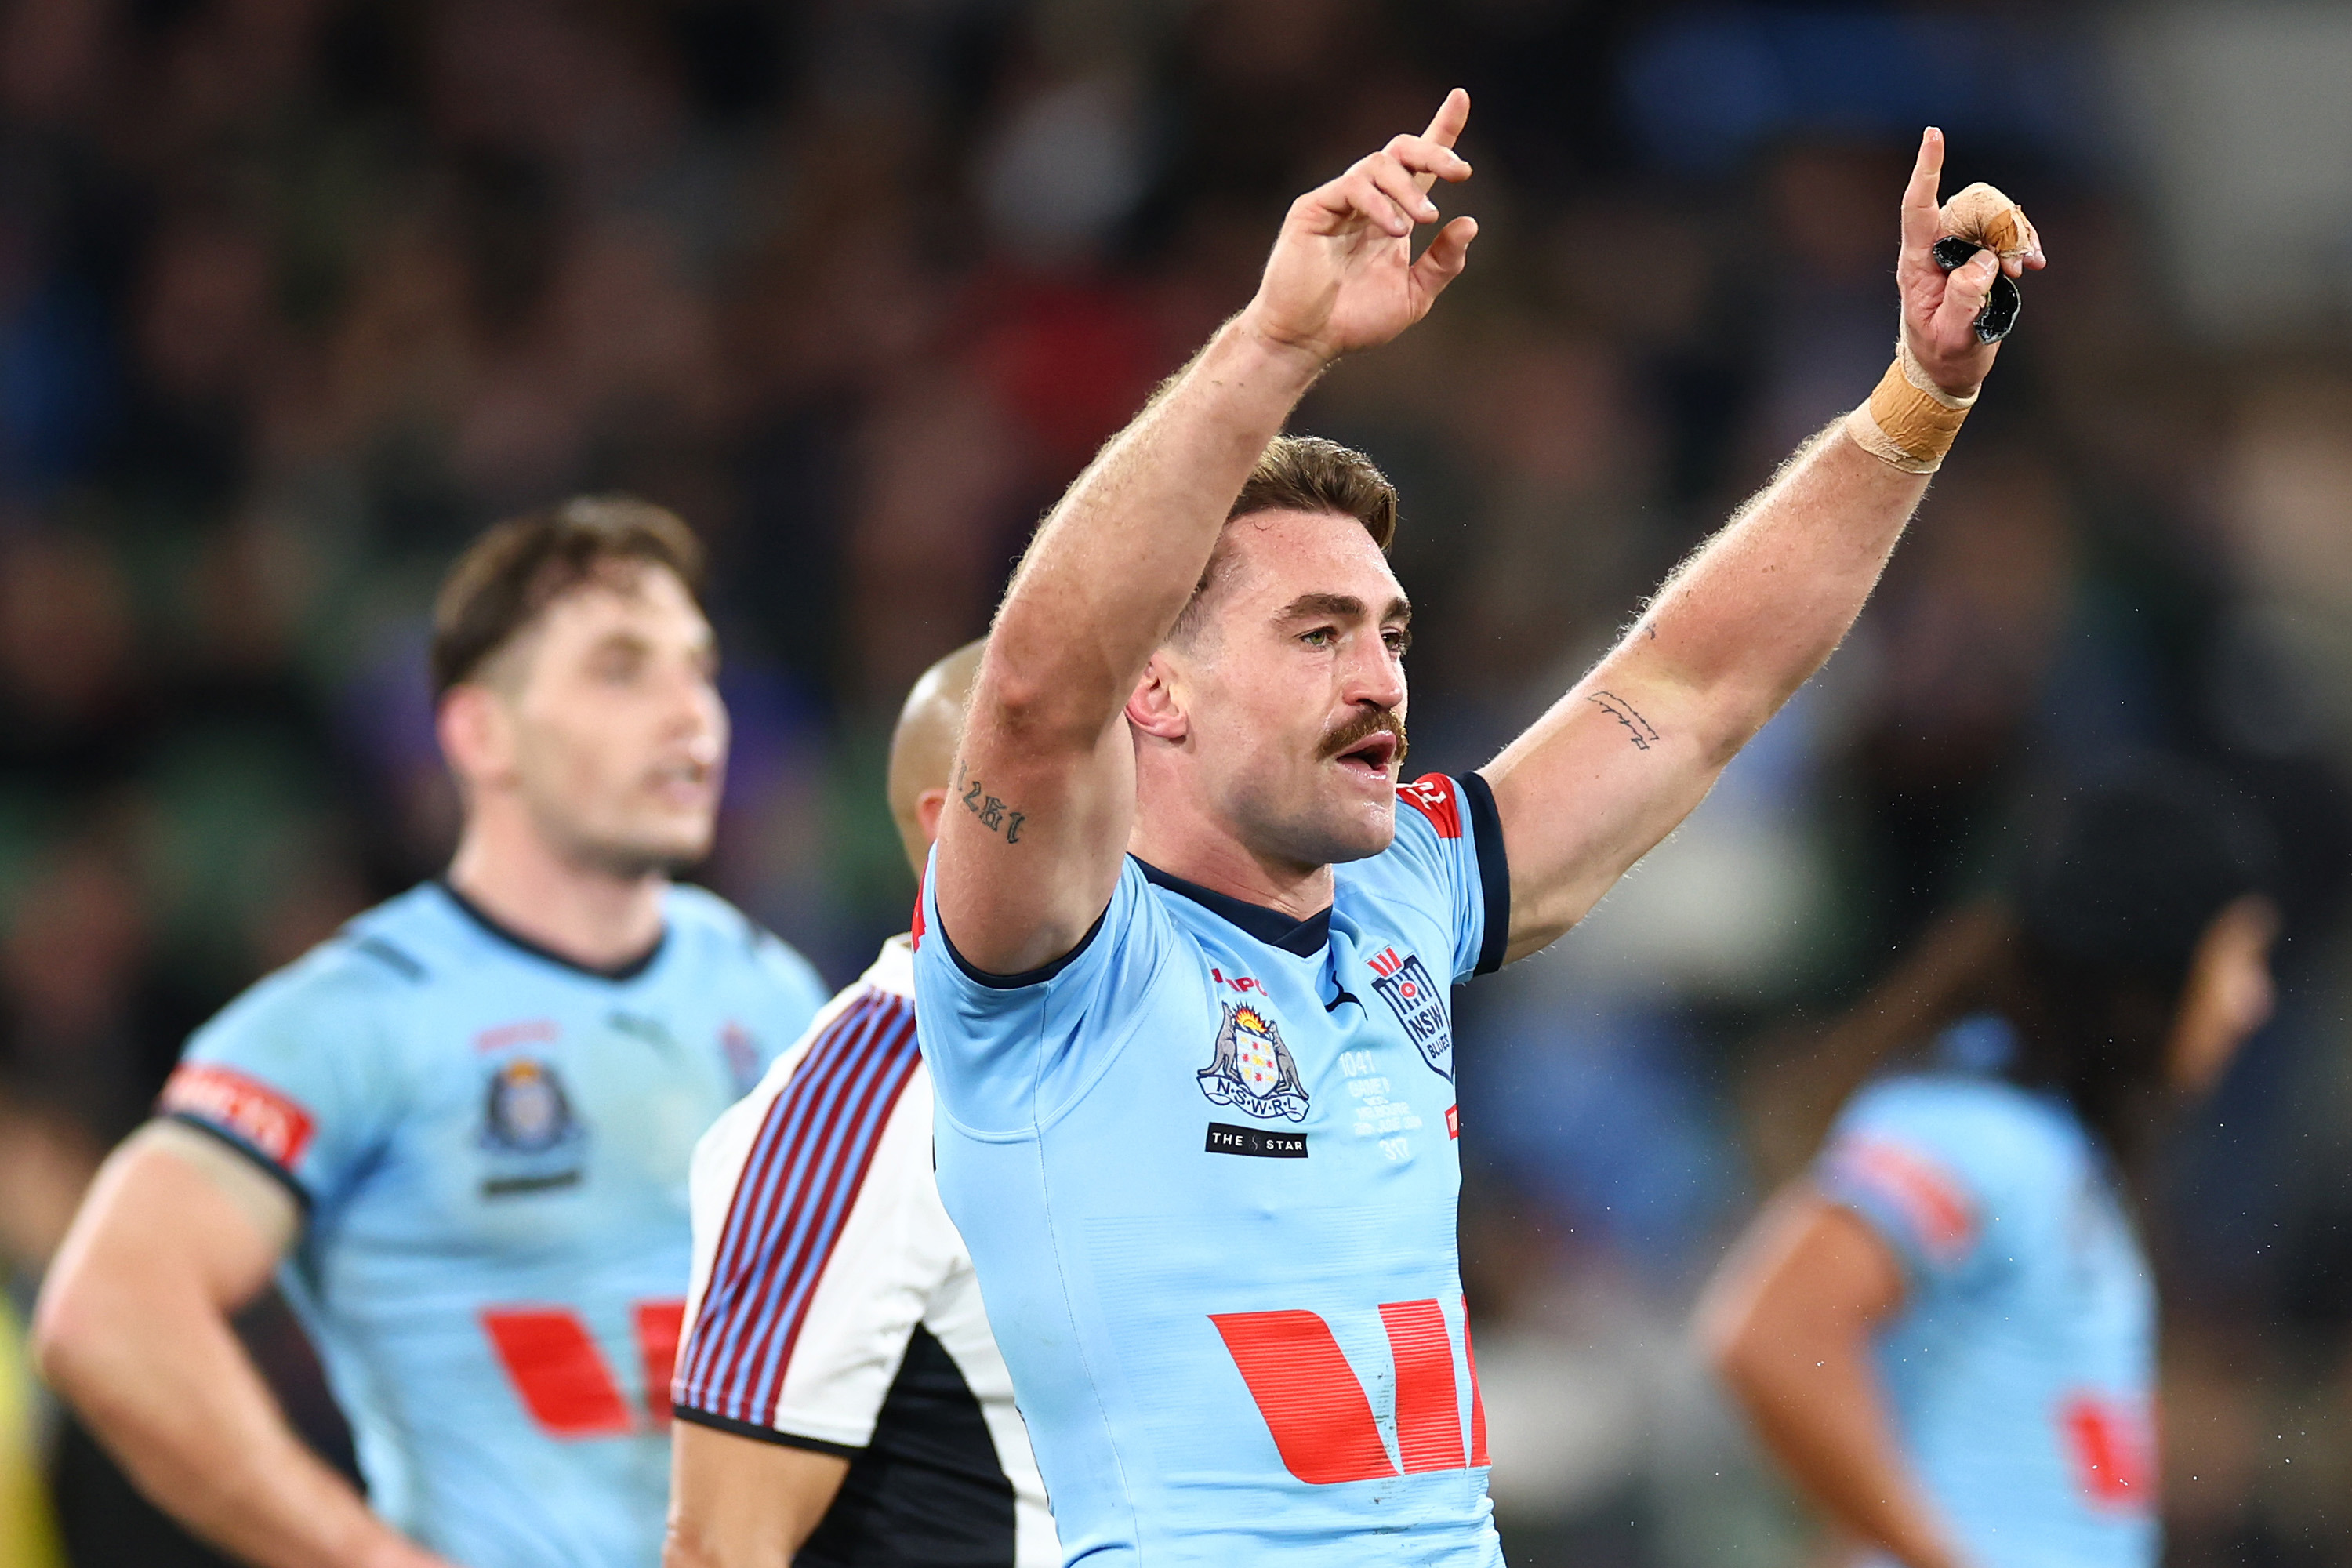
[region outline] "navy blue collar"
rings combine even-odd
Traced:
[[[1295,920],[1280,911],[1243,900],[1174,876],[1134,857],[1148,881],[1191,900],[1262,943],[1303,957],[1312,957],[1323,950],[1328,942],[1331,910],[1328,907],[1303,920]]]
[[[652,966],[667,944],[667,926],[649,948],[636,957],[613,966],[600,967],[584,963],[546,947],[504,925],[463,895],[444,876],[434,879],[434,884],[460,912],[495,938],[537,959],[588,976],[617,983],[635,979]]]

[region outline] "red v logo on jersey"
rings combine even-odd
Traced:
[[[684,1301],[668,1300],[633,1303],[630,1319],[642,1368],[644,1410],[642,1419],[632,1412],[614,1374],[582,1315],[565,1307],[501,1306],[482,1309],[478,1316],[495,1353],[535,1425],[554,1437],[574,1439],[619,1436],[667,1426],[670,1411],[670,1380],[681,1332]]]
[[[1310,1310],[1280,1310],[1211,1316],[1269,1428],[1286,1470],[1302,1482],[1318,1485],[1394,1477],[1400,1472],[1383,1443],[1368,1398],[1325,1320]],[[1437,1300],[1382,1304],[1380,1310],[1394,1361],[1397,1442],[1404,1473],[1461,1468],[1486,1463],[1483,1411],[1473,1370],[1474,1452],[1465,1458],[1450,1336]]]

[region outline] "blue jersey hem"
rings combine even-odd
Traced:
[[[1498,810],[1488,783],[1476,772],[1469,772],[1457,780],[1468,817],[1474,849],[1479,870],[1484,906],[1481,948],[1473,975],[1495,973],[1503,966],[1507,950],[1510,918],[1510,888],[1508,868]]]
[[[1056,976],[1086,952],[1099,933],[1109,912],[1108,901],[1083,937],[1065,954],[1043,966],[1010,974],[997,974],[980,969],[962,955],[953,942],[934,906],[934,932],[961,973],[974,984],[993,990],[1016,990],[1045,984]]]

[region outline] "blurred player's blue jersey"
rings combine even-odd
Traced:
[[[577,967],[500,931],[439,884],[426,884],[361,917],[300,962],[260,983],[194,1037],[161,1109],[220,1134],[285,1180],[307,1210],[306,1228],[280,1279],[313,1337],[352,1430],[373,1506],[392,1523],[466,1568],[648,1568],[659,1559],[667,1488],[667,1386],[690,1270],[688,1163],[697,1138],[803,1030],[825,996],[806,962],[716,897],[688,887],[669,891],[662,942],[645,963],[612,975]]]
[[[2158,1555],[2154,1423],[2156,1304],[2148,1271],[2105,1155],[2061,1097],[2021,1088],[1984,1071],[1958,1067],[1887,1079],[1862,1090],[1841,1116],[1815,1174],[1822,1190],[1871,1224],[1902,1259],[1907,1286],[1904,1308],[1878,1336],[1877,1357],[1907,1458],[1957,1538],[1961,1558],[1982,1568],[2152,1568]],[[1985,1016],[1960,1024],[1943,1042],[1948,1058],[1999,1059],[2009,1042],[2006,1024]]]
[[[915,969],[920,1038],[936,1089],[939,1188],[969,1247],[1052,1501],[1066,1560],[1096,1563],[1495,1564],[1501,1561],[1486,1497],[1486,1437],[1465,1329],[1456,1254],[1457,1155],[1449,986],[1502,961],[1508,883],[1491,797],[1481,780],[1432,776],[1401,791],[1395,843],[1379,857],[1336,868],[1333,908],[1304,922],[1181,881],[1129,858],[1101,921],[1074,953],[1034,975],[990,978],[969,968],[942,937],[928,882]]]

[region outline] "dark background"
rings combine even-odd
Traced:
[[[1470,87],[1475,185],[1441,199],[1483,221],[1470,271],[1423,327],[1330,375],[1296,423],[1368,448],[1403,490],[1397,565],[1417,601],[1415,769],[1475,766],[1578,674],[1658,578],[1808,433],[1867,392],[1892,342],[1894,205],[1923,122],[1950,134],[1947,190],[1988,176],[2028,204],[2051,248],[1990,389],[1854,640],[1584,930],[1464,1003],[1465,1236],[1507,1548],[1516,1564],[1798,1563],[1822,1550],[1710,1393],[1684,1340],[1691,1290],[1853,1073],[1822,1030],[1900,952],[1995,878],[2031,800],[2105,757],[2157,745],[2215,761],[2265,805],[2294,851],[2283,1013],[2167,1150],[2147,1217],[2168,1285],[2168,1503],[2176,1563],[2335,1563],[2352,1552],[2346,943],[2336,921],[2352,729],[2352,8],[2328,5],[1670,5],[1547,0],[865,0],[561,4],[551,0],[0,0],[0,1224],[20,1317],[88,1170],[139,1119],[188,1028],[244,985],[446,856],[454,810],[432,746],[421,658],[428,593],[453,551],[494,518],[584,489],[626,489],[677,507],[710,541],[738,747],[714,884],[845,980],[912,896],[879,795],[886,727],[913,675],[982,627],[1029,527],[1094,448],[1248,291],[1286,201]],[[174,1563],[83,1437],[48,1409],[37,1421],[76,1563]],[[331,1450],[334,1416],[281,1312],[259,1310],[252,1337]]]

